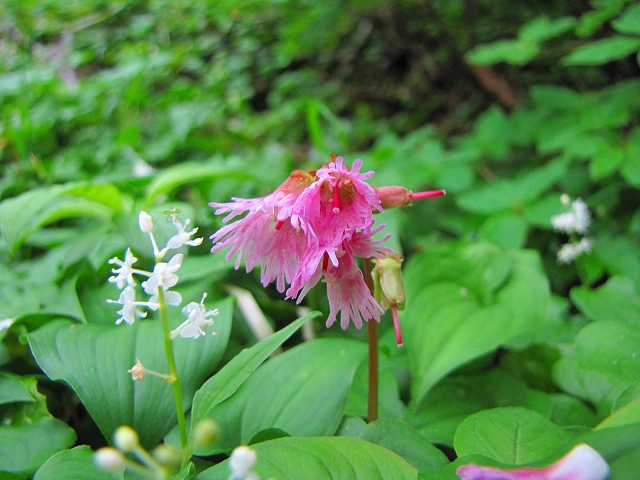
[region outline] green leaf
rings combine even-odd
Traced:
[[[20,377],[6,373],[0,371],[0,405],[15,402],[35,402],[35,400],[29,391],[26,385],[21,381]]]
[[[565,443],[569,440],[568,434],[561,428],[548,420],[538,413],[521,407],[505,407],[481,411],[471,415],[464,420],[457,429],[454,441],[454,447],[458,456],[478,454],[512,465],[520,465],[540,460],[552,454]]]
[[[94,453],[87,445],[82,445],[69,450],[65,450],[57,453],[49,458],[38,470],[34,476],[34,480],[68,480],[72,477],[75,480],[114,480],[114,474],[97,467],[94,461]],[[121,474],[116,478],[123,478]]]
[[[330,339],[326,338],[303,343],[269,360],[247,379],[233,396],[210,412],[210,416],[220,423],[222,435],[220,448],[228,449],[249,441],[257,432],[269,428],[279,428],[294,436],[333,435],[337,429],[343,416],[348,394],[356,368],[366,354],[366,344],[348,339]]]
[[[576,48],[568,55],[561,60],[565,65],[574,66],[599,65],[612,61],[622,59],[635,52],[640,48],[640,38],[629,37],[617,35],[612,37],[592,42]]]
[[[296,320],[286,327],[259,342],[248,349],[243,350],[212,377],[197,391],[194,397],[191,418],[192,429],[200,420],[210,415],[215,407],[235,393],[242,384],[255,370],[263,362],[283,343],[295,333],[303,324],[320,315],[320,312],[313,312]]]
[[[636,35],[640,35],[640,4],[632,4],[626,9],[620,17],[610,23],[614,29],[620,33]]]
[[[570,290],[571,299],[586,316],[593,320],[618,320],[640,328],[640,300],[633,281],[624,277],[612,277],[603,285],[593,290],[585,286],[575,287]]]
[[[7,472],[32,474],[52,455],[74,444],[76,437],[75,431],[63,422],[53,418],[42,418],[30,425],[16,426],[0,426],[0,468],[0,472]]]
[[[395,419],[384,418],[368,424],[360,433],[359,438],[383,447],[399,455],[415,468],[421,471],[426,471],[443,466],[448,463],[448,459],[441,450],[437,448],[412,427],[403,421]]]
[[[544,325],[547,315],[550,298],[547,280],[542,271],[538,256],[533,251],[517,251],[504,255],[513,263],[509,280],[493,295],[483,298],[479,295],[479,289],[469,289],[462,283],[443,281],[430,283],[418,273],[413,277],[406,277],[407,282],[419,282],[421,289],[407,304],[406,309],[401,316],[413,378],[412,389],[412,406],[416,407],[436,382],[449,372],[471,360],[477,358],[518,337],[534,331]],[[418,265],[412,265],[417,272],[426,272],[434,266],[423,263],[424,257],[418,259]],[[408,285],[407,292],[414,291],[413,286]]]
[[[83,184],[68,184],[63,186],[59,185],[32,190],[13,198],[0,202],[0,233],[3,240],[7,245],[12,254],[28,236],[46,224],[65,218],[81,216],[90,216],[104,218],[111,216],[114,212],[113,205],[119,205],[119,201],[98,196],[97,192],[104,188],[104,192],[108,193],[115,188],[109,185]]]
[[[534,42],[519,39],[517,40],[502,40],[492,43],[478,46],[466,55],[467,60],[471,63],[481,65],[490,65],[504,61],[511,64],[524,65],[533,59],[539,52],[539,46]]]
[[[640,377],[640,333],[637,327],[618,321],[601,320],[583,327],[576,337],[573,353],[566,355],[555,364],[553,370],[554,380],[563,390],[593,402],[602,416],[609,414],[615,398],[626,388]]]
[[[617,426],[636,423],[640,423],[640,399],[636,399],[617,410],[595,427],[595,429],[611,428]]]
[[[509,213],[498,213],[492,215],[486,219],[478,229],[478,235],[481,240],[493,242],[505,248],[517,248],[522,247],[526,239],[527,225],[522,216]]]
[[[307,480],[358,480],[417,479],[417,470],[396,454],[377,445],[358,439],[347,437],[312,437],[300,438],[290,437],[277,439],[258,444],[253,447],[257,453],[258,461],[253,471],[263,478],[276,478],[280,480],[298,480],[303,477]],[[228,460],[197,475],[199,480],[226,480],[229,475]]]
[[[244,179],[251,178],[251,175],[242,170],[222,165],[218,162],[206,164],[184,162],[165,169],[154,177],[153,181],[147,187],[145,206],[149,207],[159,195],[166,194],[183,185],[190,183],[221,178],[235,178]]]
[[[132,325],[110,326],[90,324],[80,325],[58,319],[29,335],[30,346],[37,363],[51,379],[67,381],[76,392],[107,439],[111,439],[116,428],[122,425],[130,425],[139,433],[142,444],[148,447],[155,446],[177,421],[171,388],[160,378],[148,376],[141,381],[134,382],[127,371],[140,359],[146,368],[160,372],[169,372],[163,346],[163,334],[162,323],[158,320],[146,320],[138,321]],[[183,393],[183,402],[186,407],[190,404],[195,392],[216,367],[226,347],[230,331],[232,303],[229,299],[215,304],[220,311],[211,330],[217,333],[193,340],[180,337],[174,341],[174,350]]]
[[[525,203],[536,199],[565,174],[567,163],[565,159],[559,158],[540,168],[527,172],[512,180],[499,180],[492,184],[484,186],[458,196],[457,203],[465,210],[473,213],[488,214],[509,209],[519,209]]]
[[[560,35],[570,30],[575,26],[576,22],[575,18],[571,17],[566,17],[550,20],[546,15],[535,18],[520,28],[517,35],[523,40],[534,42],[540,42]]]

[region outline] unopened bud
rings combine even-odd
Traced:
[[[139,226],[141,231],[145,233],[151,233],[153,229],[153,220],[151,216],[147,213],[143,211],[141,211],[139,215]]]
[[[121,450],[125,452],[131,452],[135,450],[139,447],[139,439],[138,435],[134,429],[128,426],[121,426],[115,431],[114,438],[114,445]]]
[[[402,259],[398,254],[394,253],[381,259],[376,259],[375,267],[372,271],[372,275],[374,282],[374,296],[376,300],[383,308],[387,309],[394,305],[401,310],[404,308],[404,303],[405,297],[401,269]]]
[[[374,189],[380,198],[382,208],[385,209],[405,206],[411,202],[411,191],[401,186],[387,186]]]
[[[165,444],[161,444],[153,450],[153,457],[161,464],[165,466],[179,466],[181,461],[181,453],[169,447]]]
[[[205,418],[198,422],[194,429],[193,436],[193,443],[195,449],[212,446],[219,440],[220,429],[218,424],[213,418]]]
[[[254,450],[247,446],[239,446],[234,449],[229,460],[229,466],[233,473],[248,473],[255,464],[257,460],[257,454]]]
[[[102,469],[111,472],[118,472],[124,469],[126,465],[126,460],[123,454],[117,449],[110,447],[105,447],[97,450],[94,456],[94,461],[97,466]]]

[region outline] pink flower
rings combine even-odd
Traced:
[[[271,194],[263,198],[249,199],[233,198],[234,202],[224,203],[210,203],[212,207],[217,208],[216,214],[229,213],[224,223],[248,211],[246,216],[218,230],[211,238],[214,244],[212,253],[230,246],[230,250],[226,257],[228,261],[237,254],[235,269],[239,268],[244,254],[247,272],[262,263],[261,270],[261,281],[265,286],[275,280],[279,291],[284,293],[285,283],[290,283],[307,243],[305,235],[291,224],[291,209],[302,192],[312,183],[313,177],[307,172],[295,170],[290,177]]]
[[[609,466],[599,453],[587,444],[579,444],[566,455],[554,463],[544,468],[533,468],[529,467],[511,470],[503,470],[498,468],[478,466],[473,464],[462,466],[457,469],[456,474],[463,480],[605,480],[609,474]]]

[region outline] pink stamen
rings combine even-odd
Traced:
[[[335,185],[333,191],[333,203],[334,207],[333,209],[334,213],[339,213],[339,193],[340,193],[338,185]]]
[[[413,192],[408,196],[412,199],[420,199],[433,197],[445,195],[446,194],[446,190],[434,190],[432,191],[421,192],[413,193]]]
[[[398,316],[398,312],[397,305],[393,304],[391,307],[392,316],[396,335],[396,339],[398,347],[402,347],[403,343],[400,325]]]

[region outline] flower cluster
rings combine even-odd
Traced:
[[[184,225],[177,216],[172,214],[170,218],[177,230],[176,234],[169,239],[165,248],[159,250],[153,232],[153,221],[150,215],[143,211],[139,215],[139,225],[142,232],[149,234],[155,257],[156,263],[152,272],[134,268],[133,264],[138,260],[128,247],[123,261],[116,257],[109,260],[110,264],[118,265],[112,271],[113,275],[108,280],[122,290],[118,300],[108,300],[108,302],[123,305],[118,312],[120,318],[115,322],[132,324],[136,318],[144,318],[148,313],[139,307],[155,310],[161,308],[161,297],[166,305],[178,305],[183,301],[180,294],[170,289],[176,285],[179,279],[176,273],[183,263],[183,254],[176,254],[167,262],[162,261],[163,257],[172,249],[176,249],[186,245],[196,246],[202,244],[203,238],[190,239],[198,230],[185,231],[190,222],[187,218]],[[206,311],[203,303],[206,293],[200,303],[192,302],[185,306],[182,311],[187,317],[187,321],[171,332],[171,339],[180,336],[187,338],[196,338],[205,334],[203,327],[211,325],[213,321],[209,317],[217,315],[217,310]],[[137,284],[133,274],[142,276],[147,278],[141,284],[143,291],[151,297],[146,301],[136,301],[136,288]]]
[[[269,196],[252,199],[234,198],[228,203],[211,203],[217,214],[228,214],[224,220],[226,224],[212,236],[213,252],[229,247],[228,260],[236,256],[236,269],[240,266],[244,256],[247,273],[256,266],[261,265],[261,281],[265,286],[274,281],[278,290],[299,303],[311,288],[322,279],[326,283],[330,309],[327,326],[331,326],[340,314],[340,323],[343,330],[352,322],[360,329],[364,320],[379,320],[383,309],[373,297],[355,258],[383,258],[394,253],[391,249],[381,245],[390,235],[376,241],[373,237],[384,228],[384,224],[374,227],[373,213],[383,211],[380,195],[365,181],[373,176],[373,171],[361,173],[362,161],[357,159],[349,169],[342,158],[331,155],[331,162],[317,170],[309,172],[297,170]],[[406,205],[413,197],[411,191],[398,187],[392,187],[392,206]],[[245,213],[243,218],[227,223]],[[432,195],[443,195],[442,190]]]
[[[584,443],[576,446],[566,455],[554,463],[544,468],[532,468],[528,467],[511,470],[507,470],[491,467],[478,466],[474,464],[465,465],[458,468],[456,474],[463,480],[604,480],[608,477],[610,469],[603,457],[595,449]]]
[[[568,195],[564,194],[560,197],[562,202],[570,210],[561,214],[552,217],[551,222],[555,230],[566,233],[571,237],[571,241],[563,245],[558,252],[557,257],[557,262],[563,264],[570,263],[581,254],[590,252],[593,242],[591,238],[587,237],[591,220],[591,214],[585,202],[579,198],[571,203]],[[578,240],[577,235],[584,236]]]

